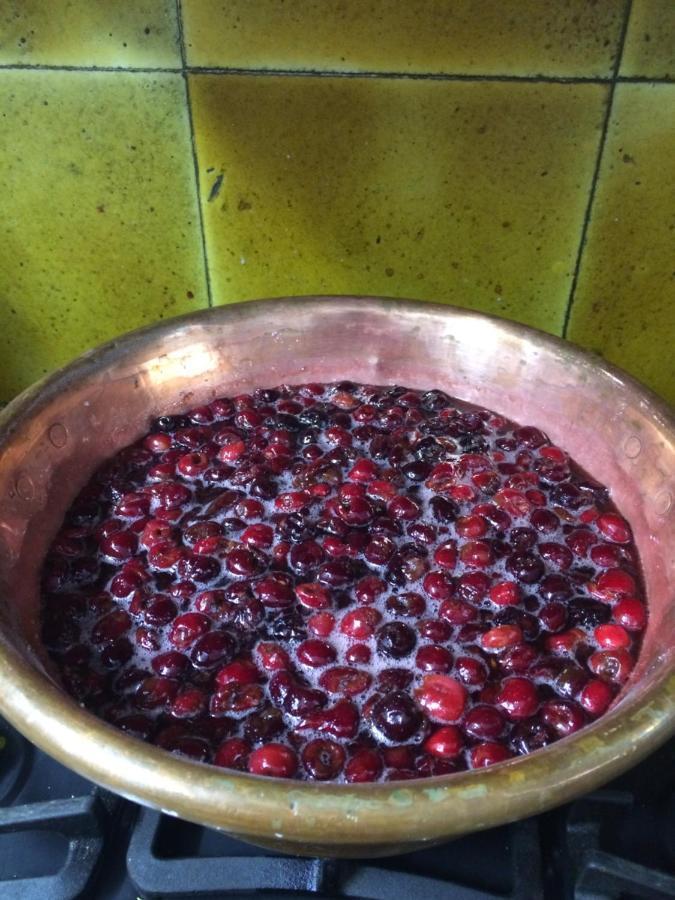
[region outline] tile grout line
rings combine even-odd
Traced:
[[[645,76],[583,76],[529,75],[511,75],[496,73],[482,73],[478,74],[456,73],[360,71],[294,69],[274,69],[190,66],[186,64],[180,67],[138,67],[88,66],[16,63],[2,63],[0,71],[56,71],[86,73],[175,74],[191,74],[200,75],[293,77],[400,80],[418,80],[466,83],[479,82],[557,84],[561,85],[631,83],[675,84],[674,79]]]
[[[589,193],[581,231],[569,295],[562,328],[561,336],[566,339],[568,331],[578,283],[597,187],[610,123],[616,86],[619,81],[619,74],[632,6],[632,0],[626,0],[622,28],[618,44],[612,79],[609,85],[606,108]]]
[[[208,308],[213,308],[213,302],[208,255],[207,250],[199,173],[199,167],[195,136],[187,67],[182,17],[181,0],[176,0],[176,8],[178,35],[182,66],[180,72],[184,81],[185,93],[189,124],[192,157],[195,182],[202,250],[202,254],[206,280]]]
[[[184,70],[180,67],[169,67],[153,66],[140,67],[130,66],[122,67],[89,65],[91,66],[82,66],[62,64],[1,63],[0,71],[54,71],[96,73],[125,73],[136,74],[141,73],[148,74],[161,73],[179,74]]]

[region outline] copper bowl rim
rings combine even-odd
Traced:
[[[4,637],[0,642],[0,712],[32,742],[78,773],[128,798],[196,822],[225,829],[252,840],[288,842],[325,852],[328,845],[344,856],[375,845],[403,848],[497,825],[542,811],[590,790],[639,761],[675,733],[675,664],[673,660],[639,705],[623,703],[588,728],[539,752],[478,771],[413,781],[355,785],[308,783],[236,773],[182,759],[128,736],[83,709],[25,659]],[[233,323],[271,303],[291,314],[298,305],[356,301],[365,308],[395,314],[397,310],[420,310],[420,301],[363,297],[276,298],[204,310],[134,331],[89,352],[27,389],[0,413],[0,447],[16,428],[60,392],[90,372],[99,371],[134,346],[161,342],[186,324]],[[517,338],[525,337],[564,356],[571,366],[602,368],[624,389],[652,410],[667,438],[675,444],[675,417],[667,404],[627,374],[563,340],[519,324],[451,306],[423,302],[424,311],[481,325],[486,322]]]

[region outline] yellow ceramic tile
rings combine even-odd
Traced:
[[[190,85],[198,151],[202,201],[214,303],[225,303],[262,296],[313,293],[368,293],[445,301],[510,317],[557,333],[561,329],[599,136],[607,88],[597,85],[473,83],[333,77],[192,75]]]
[[[0,64],[24,64],[127,67],[169,67],[180,66],[175,0],[55,0],[7,0],[0,5]]]
[[[626,368],[675,404],[675,85],[618,85],[610,125],[576,296],[572,308],[569,333],[570,338],[602,354],[609,360]]]
[[[0,73],[0,193],[3,211],[0,223],[0,398],[7,398],[33,380],[87,348],[126,330],[207,304],[198,211],[184,89],[181,76],[114,73],[7,71]]]
[[[653,78],[668,78],[675,81],[675,0],[633,0],[627,35],[621,65],[621,76],[645,76]]]
[[[187,55],[191,65],[273,69],[278,68],[327,70],[491,74],[610,75],[626,6],[624,0],[547,2],[538,0],[341,0],[182,0]]]

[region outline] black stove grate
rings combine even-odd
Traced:
[[[131,900],[224,898],[362,898],[368,900],[616,900],[675,899],[675,741],[607,788],[547,814],[462,838],[441,846],[391,858],[358,861],[291,858],[239,842],[219,832],[138,807],[92,785],[33,748],[8,725],[0,723],[0,811],[0,899],[5,900]]]

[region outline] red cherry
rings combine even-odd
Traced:
[[[298,660],[302,664],[315,668],[323,667],[335,661],[337,655],[334,647],[324,641],[315,639],[309,639],[300,643],[296,651]]]
[[[423,582],[423,589],[431,599],[444,601],[448,599],[454,594],[454,586],[452,582],[444,572],[438,571],[432,571],[425,576]]]
[[[265,549],[272,546],[274,538],[274,532],[271,526],[261,523],[249,526],[242,532],[240,539],[243,543],[258,549]]]
[[[439,617],[454,625],[463,625],[475,620],[477,614],[475,609],[468,604],[459,600],[447,599],[442,602],[439,608]]]
[[[366,665],[370,662],[372,655],[370,648],[365,644],[354,644],[345,651],[345,661],[350,664],[357,665]]]
[[[480,660],[474,657],[462,656],[457,658],[456,663],[456,671],[459,678],[463,683],[472,686],[482,686],[486,681],[488,674],[485,664]]]
[[[485,568],[491,564],[494,560],[494,556],[490,544],[484,541],[470,541],[462,546],[459,553],[460,560],[466,565],[478,568]]]
[[[345,752],[342,746],[333,741],[324,739],[316,739],[306,744],[302,751],[302,763],[310,778],[323,781],[335,779],[343,769],[345,758]]]
[[[580,704],[588,714],[596,718],[606,711],[613,698],[613,691],[609,684],[601,680],[592,679],[585,685],[580,694],[578,699]]]
[[[299,584],[295,586],[295,593],[298,600],[301,605],[309,609],[319,610],[331,607],[331,597],[330,590],[317,582]]]
[[[609,600],[624,596],[634,596],[636,592],[636,584],[634,579],[629,573],[622,569],[618,568],[612,568],[603,572],[598,579],[593,594]]]
[[[414,501],[408,497],[404,496],[399,496],[392,499],[387,506],[388,513],[395,519],[401,519],[407,521],[411,521],[419,517],[421,512],[420,506]]]
[[[491,742],[485,742],[472,748],[469,755],[470,764],[471,768],[480,768],[489,766],[509,759],[511,755],[508,749],[502,744]]]
[[[606,539],[614,543],[625,544],[630,543],[631,539],[631,531],[627,521],[617,514],[613,513],[604,513],[597,518],[596,523],[598,529]]]
[[[386,585],[383,580],[375,576],[366,576],[357,582],[354,590],[357,601],[362,604],[373,604],[379,596],[386,591]]]
[[[492,706],[482,705],[477,705],[466,714],[463,723],[463,727],[467,734],[476,739],[483,740],[496,740],[501,736],[504,730],[505,722],[503,717],[499,710]]]
[[[453,657],[449,650],[442,646],[430,644],[432,645],[426,645],[418,649],[415,660],[416,669],[417,668],[424,672],[431,672],[444,673],[449,671],[453,662]]]
[[[605,649],[611,649],[624,648],[630,646],[631,640],[627,632],[621,625],[607,624],[595,627],[594,636],[599,646]]]
[[[275,509],[287,512],[293,512],[301,509],[309,504],[311,500],[311,495],[306,491],[294,491],[280,494],[275,500]]]
[[[444,759],[449,759],[456,758],[462,751],[464,744],[463,738],[460,729],[452,725],[447,725],[435,731],[424,743],[424,749],[434,756]]]
[[[176,618],[169,633],[169,640],[177,649],[184,649],[192,645],[196,640],[207,632],[211,626],[211,620],[206,616],[199,613],[187,613]]]
[[[127,559],[131,557],[136,551],[138,540],[136,536],[132,532],[120,530],[112,533],[101,541],[100,547],[103,554],[116,560]]]
[[[291,668],[291,664],[289,655],[281,645],[274,642],[259,642],[255,649],[255,653],[260,665],[265,671],[272,672]]]
[[[490,651],[500,651],[508,647],[511,647],[523,641],[523,633],[521,627],[514,625],[500,625],[492,628],[481,636],[481,644],[484,649]]]
[[[361,783],[377,781],[381,774],[383,767],[381,757],[375,750],[364,749],[356,752],[347,763],[344,772],[345,781],[348,783]]]
[[[171,704],[171,714],[176,718],[192,718],[203,712],[206,707],[206,697],[203,691],[196,688],[190,688],[179,692]]]
[[[422,709],[434,720],[445,723],[455,722],[462,714],[467,698],[466,689],[455,679],[450,676],[441,674],[433,674],[424,677],[420,687],[415,690],[415,698]]]
[[[284,778],[292,778],[297,769],[298,763],[296,753],[285,745],[278,743],[270,743],[252,751],[248,760],[248,771],[253,774]]]
[[[634,598],[627,597],[620,600],[613,608],[613,615],[616,621],[622,626],[629,631],[640,631],[645,628],[647,621],[647,611],[645,605],[640,601]]]
[[[543,703],[540,713],[542,721],[560,737],[565,737],[577,731],[585,725],[585,717],[581,708],[575,702],[563,700],[551,700]]]
[[[372,607],[361,607],[350,611],[345,614],[340,624],[340,631],[350,637],[360,640],[364,640],[372,637],[375,632],[377,626],[382,618],[382,614],[376,609]]]
[[[502,606],[510,606],[515,605],[521,600],[521,592],[520,588],[515,582],[507,581],[501,581],[493,585],[489,591],[489,598],[495,605]]]
[[[343,694],[350,697],[363,693],[369,686],[373,678],[367,671],[345,666],[338,666],[327,670],[322,674],[319,680],[320,687],[332,694]]]
[[[489,525],[486,519],[480,515],[472,515],[458,518],[455,523],[455,529],[460,536],[468,538],[479,538],[484,536],[489,531]]]
[[[348,477],[353,480],[361,482],[368,482],[377,479],[379,472],[379,468],[372,460],[366,459],[358,459],[349,472]]]
[[[447,541],[437,547],[434,553],[434,561],[441,569],[452,570],[456,567],[457,559],[457,545],[455,541]]]
[[[634,663],[628,651],[623,648],[598,651],[588,659],[588,668],[602,680],[622,684],[627,680],[633,667]]]
[[[504,681],[496,697],[496,702],[504,711],[510,719],[521,719],[528,718],[536,713],[539,705],[537,690],[533,683],[527,679],[520,677],[512,677]]]
[[[240,770],[246,770],[248,758],[251,748],[247,741],[240,738],[228,738],[220,747],[216,752],[213,761],[213,765]]]
[[[328,637],[332,632],[335,626],[335,616],[327,612],[320,612],[311,616],[307,621],[308,630],[319,637]]]
[[[308,712],[300,721],[297,727],[299,731],[308,730],[315,731],[322,734],[328,734],[334,737],[351,739],[356,736],[359,724],[359,713],[353,702],[346,699],[341,699],[332,707]]]
[[[222,686],[234,682],[240,684],[249,684],[257,682],[260,676],[256,667],[252,662],[245,660],[235,660],[220,669],[217,673],[215,677],[216,682]]]

